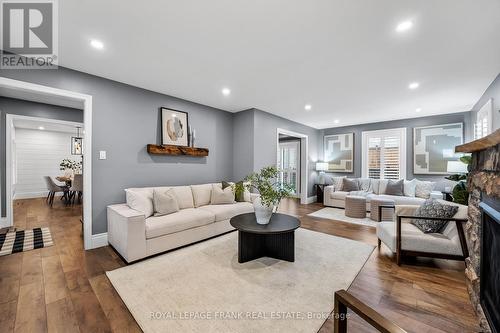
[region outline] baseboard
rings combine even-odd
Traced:
[[[317,196],[310,196],[312,197],[308,197],[306,201],[306,205],[307,204],[315,203],[317,200]]]
[[[13,198],[14,200],[19,199],[27,199],[34,198],[47,197],[48,193],[48,191],[43,191],[39,192],[29,192],[19,193],[15,193]],[[61,196],[64,194],[61,192],[59,192],[54,195],[57,197]]]
[[[108,244],[108,240],[107,233],[102,233],[93,235],[92,234],[91,245],[92,243],[91,247],[92,249],[100,247],[107,246]]]

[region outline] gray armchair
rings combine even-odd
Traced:
[[[64,195],[66,195],[68,190],[69,189],[65,186],[60,186],[55,183],[50,176],[44,176],[44,179],[47,187],[48,193],[46,200],[47,203],[52,207],[53,205],[54,197],[56,193],[63,192]]]

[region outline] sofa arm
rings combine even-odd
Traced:
[[[120,254],[128,263],[145,257],[147,254],[145,226],[145,218],[144,214],[133,209],[131,209],[127,204],[120,204],[116,205],[111,205],[107,207],[108,235],[108,241]]]
[[[432,191],[430,194],[430,198],[435,199],[443,199],[443,193],[439,191]]]
[[[260,196],[260,194],[256,193],[250,193],[250,199],[252,203],[253,203],[256,198]]]

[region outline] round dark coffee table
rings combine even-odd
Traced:
[[[254,213],[239,214],[230,219],[230,224],[238,230],[238,262],[242,263],[256,259],[264,256],[292,262],[294,261],[294,230],[300,227],[300,221],[295,217],[288,215],[277,213],[273,214],[269,223],[265,225],[258,224]]]

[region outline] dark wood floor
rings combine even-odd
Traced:
[[[20,229],[46,226],[50,227],[55,244],[51,247],[0,257],[0,332],[141,332],[139,328],[104,273],[125,264],[109,246],[89,251],[83,251],[82,228],[80,221],[81,206],[66,207],[56,200],[52,209],[48,208],[43,199],[28,199],[15,201],[15,226]],[[466,291],[463,263],[443,260],[420,260],[398,267],[394,262],[392,255],[384,248],[375,250],[349,289],[356,296],[410,332],[479,332]],[[373,228],[309,217],[308,213],[322,208],[320,204],[302,205],[293,200],[287,200],[280,206],[280,211],[299,216],[303,227],[376,245],[376,236]],[[362,320],[353,316],[349,323],[350,332],[373,332]],[[320,332],[333,332],[332,321],[326,321]]]

